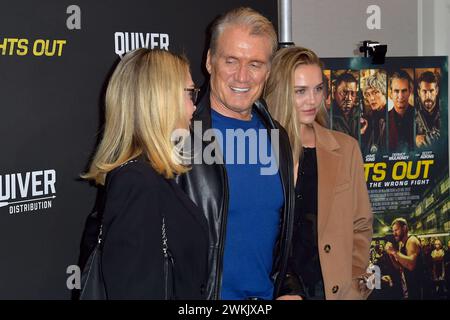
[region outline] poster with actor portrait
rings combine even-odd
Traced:
[[[360,121],[359,94],[359,72],[356,70],[345,69],[343,70],[331,70],[332,94],[330,125],[332,129],[343,132],[359,140]]]
[[[377,276],[370,299],[450,299],[450,200],[448,133],[448,57],[393,57],[386,58],[384,64],[373,64],[371,58],[322,58],[331,82],[330,117],[329,122],[330,128],[349,134],[359,142],[364,162],[365,177],[374,214],[374,234],[370,254],[370,265]]]

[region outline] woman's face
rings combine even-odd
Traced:
[[[435,240],[434,245],[436,250],[440,250],[442,248],[442,244],[440,240]]]
[[[191,121],[192,117],[193,114],[196,108],[194,104],[195,99],[193,98],[196,98],[197,94],[194,90],[189,90],[191,89],[195,89],[195,85],[194,84],[190,73],[188,73],[188,77],[187,78],[184,92],[185,102],[186,112],[186,116],[189,121]]]
[[[300,65],[295,69],[294,76],[294,100],[299,122],[306,125],[313,123],[319,109],[324,98],[324,86],[321,68],[317,65]]]
[[[367,101],[373,111],[379,110],[386,105],[386,97],[376,88],[370,87],[366,89],[364,93],[364,97]]]

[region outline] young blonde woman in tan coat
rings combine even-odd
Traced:
[[[297,47],[292,47],[279,50],[273,59],[271,72],[266,88],[265,95],[271,114],[286,128],[290,139],[295,167],[295,186],[296,190],[295,221],[290,268],[291,276],[295,275],[299,277],[305,286],[305,299],[364,299],[367,293],[361,281],[366,274],[369,258],[369,249],[372,236],[372,213],[364,176],[364,168],[360,149],[356,140],[345,134],[327,129],[324,101],[324,88],[322,64],[314,52],[308,49]]]

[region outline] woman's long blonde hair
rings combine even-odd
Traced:
[[[275,55],[272,62],[271,71],[265,89],[265,99],[271,114],[286,130],[288,134],[293,152],[293,160],[296,165],[299,160],[303,149],[301,140],[300,125],[297,115],[297,110],[295,106],[294,75],[296,68],[301,65],[318,65],[323,73],[323,64],[314,52],[308,49],[300,47],[291,47],[280,49]],[[317,115],[315,120],[324,127],[327,127],[328,119],[324,104],[324,100],[322,100],[322,104]]]
[[[173,178],[175,174],[185,173],[189,169],[182,164],[182,156],[175,152],[175,145],[171,138],[173,131],[181,127],[188,128],[189,121],[186,116],[185,97],[184,89],[189,75],[189,64],[185,58],[163,50],[152,50],[141,48],[126,54],[117,66],[110,79],[107,87],[105,101],[105,124],[103,137],[99,145],[88,172],[81,177],[92,180],[99,184],[104,184],[107,173],[131,159],[143,155],[157,172],[166,178]]]

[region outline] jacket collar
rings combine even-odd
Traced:
[[[207,86],[206,87],[206,91],[202,96],[193,115],[192,122],[199,121],[202,123],[202,135],[208,128],[209,130],[212,126],[211,114],[210,101],[210,89],[209,85]]]
[[[340,147],[339,143],[336,140],[331,130],[325,128],[318,123],[314,121],[313,125],[316,141],[316,145],[321,146],[319,147],[330,152],[339,149]]]

